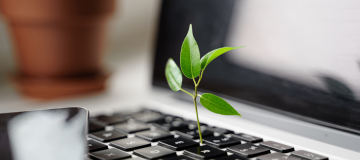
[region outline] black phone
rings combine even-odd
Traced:
[[[86,142],[87,126],[88,126],[87,122],[89,114],[88,110],[84,108],[76,107],[69,107],[67,108],[60,108],[52,109],[40,110],[26,111],[20,112],[4,113],[0,113],[0,153],[1,159],[8,160],[12,160],[14,156],[11,147],[11,139],[9,131],[10,124],[11,120],[16,119],[16,117],[19,117],[27,113],[34,113],[45,114],[50,113],[51,115],[62,114],[66,113],[64,120],[66,124],[70,121],[75,119],[74,117],[77,117],[76,121],[82,121],[81,124],[84,124],[82,131],[81,136],[78,137],[83,137]],[[26,136],[28,135],[23,135]]]

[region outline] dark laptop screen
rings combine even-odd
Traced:
[[[163,2],[160,16],[156,49],[153,83],[158,86],[168,88],[164,73],[164,69],[168,58],[172,57],[179,66],[180,62],[180,48],[188,29],[189,24],[193,25],[194,36],[199,46],[201,56],[214,49],[226,46],[234,47],[246,45],[246,47],[224,54],[211,63],[207,68],[200,86],[202,89],[232,97],[244,102],[256,103],[260,107],[301,119],[355,133],[360,133],[360,69],[359,65],[360,59],[359,45],[360,33],[356,25],[360,24],[358,18],[348,12],[341,12],[347,5],[337,5],[335,1],[324,5],[277,1],[260,1],[244,0],[240,1],[230,0],[172,0]],[[193,81],[184,77],[184,86],[193,86]]]

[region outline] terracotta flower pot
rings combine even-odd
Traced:
[[[22,92],[27,95],[43,98],[53,98],[100,90],[104,89],[106,76],[102,71],[101,64],[101,55],[107,20],[114,10],[114,0],[0,0],[0,9],[7,21],[12,35],[17,56],[19,72],[15,77],[15,80]]]

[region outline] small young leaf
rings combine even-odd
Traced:
[[[192,30],[192,26],[190,24],[189,30],[186,36],[182,45],[180,56],[180,63],[181,69],[184,75],[190,79],[195,78],[200,74],[200,54],[199,49],[197,43],[194,38]]]
[[[200,103],[206,108],[210,111],[211,111],[218,114],[225,115],[237,115],[241,116],[231,105],[221,98],[215,95],[208,93],[204,93],[206,94],[202,94],[200,98]]]
[[[204,70],[209,63],[216,58],[221,55],[231,50],[232,50],[236,49],[241,48],[246,46],[243,46],[239,47],[225,47],[216,49],[211,51],[205,55],[201,58],[201,69]]]
[[[172,90],[175,91],[175,92],[180,90],[181,89],[182,81],[182,76],[181,72],[179,68],[173,60],[174,59],[170,58],[169,59],[166,65],[165,72],[166,78],[169,85]]]

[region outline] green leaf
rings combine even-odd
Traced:
[[[183,80],[181,72],[179,68],[173,60],[174,59],[170,58],[169,59],[166,65],[165,72],[166,78],[170,88],[175,92],[180,90],[181,89],[182,81]]]
[[[180,57],[180,63],[181,69],[184,75],[189,78],[192,79],[197,77],[200,73],[200,54],[199,49],[197,43],[194,38],[192,30],[192,26],[190,24],[189,30],[186,36],[182,45]]]
[[[200,98],[200,103],[206,108],[210,111],[211,111],[218,114],[225,115],[237,115],[241,116],[231,105],[221,98],[215,95],[208,93],[204,93],[206,94],[202,94]]]
[[[219,56],[231,50],[232,50],[236,49],[241,48],[246,46],[242,46],[240,47],[225,47],[216,49],[211,51],[205,55],[201,58],[201,69],[204,70],[209,63]]]

